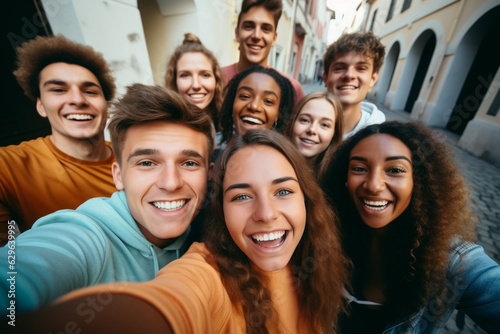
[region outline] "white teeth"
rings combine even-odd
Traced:
[[[205,97],[205,94],[190,94],[189,96],[192,98],[196,99]]]
[[[249,123],[261,125],[265,123],[261,120],[251,117],[242,117],[242,119],[244,122],[248,122]]]
[[[155,202],[151,203],[157,208],[166,211],[173,211],[177,210],[181,208],[185,205],[186,201],[187,200],[178,200],[180,201],[162,202]]]
[[[357,88],[353,86],[343,86],[338,88],[340,90],[353,90]]]
[[[281,232],[279,232],[266,234],[252,235],[252,237],[254,240],[261,241],[270,241],[275,240],[281,238],[285,235],[285,232],[283,231]]]
[[[94,116],[83,114],[70,114],[64,117],[68,118],[66,119],[73,120],[91,120],[95,117]]]
[[[364,204],[368,207],[373,210],[381,210],[385,209],[389,202],[390,201],[372,201],[364,200]]]
[[[302,141],[308,144],[315,144],[317,143],[310,140],[304,139],[301,138]]]
[[[249,48],[256,50],[259,50],[263,48],[264,47],[259,46],[249,45]]]

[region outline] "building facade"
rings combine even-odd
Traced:
[[[500,48],[497,38],[500,31],[500,0],[365,0],[359,5],[356,19],[353,24],[352,30],[371,30],[379,37],[386,47],[386,58],[377,83],[368,98],[394,110],[403,110],[409,113],[412,119],[419,120],[432,127],[445,128],[460,136],[459,146],[472,154],[496,165],[500,165],[500,73]]]
[[[124,93],[126,87],[134,82],[163,85],[167,61],[177,46],[181,44],[185,33],[193,33],[198,36],[205,46],[213,52],[222,67],[237,62],[239,54],[235,31],[242,0],[26,0],[25,4],[9,2],[2,3],[2,12],[10,14],[3,33],[9,38],[5,49],[9,51],[10,62],[2,65],[13,91],[6,94],[19,97],[16,102],[0,111],[3,118],[10,123],[1,128],[0,145],[13,144],[45,134],[49,131],[48,124],[35,113],[33,103],[25,99],[11,73],[14,69],[15,49],[23,42],[40,35],[62,34],[72,40],[92,47],[103,54],[113,70],[117,85],[118,95]],[[278,36],[268,60],[269,65],[306,83],[316,80],[322,71],[322,56],[326,48],[326,30],[333,12],[326,9],[326,0],[282,0],[283,12],[277,28]],[[19,99],[24,102],[20,111]]]

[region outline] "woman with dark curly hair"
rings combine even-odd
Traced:
[[[75,308],[85,315],[87,300],[101,301],[99,312],[92,312],[92,322],[86,317],[75,318],[76,324],[85,332],[101,332],[111,328],[113,332],[184,333],[332,333],[336,325],[338,313],[344,309],[343,287],[347,282],[347,262],[342,253],[337,228],[337,217],[330,208],[306,161],[291,142],[282,135],[273,130],[254,130],[233,138],[216,162],[213,178],[214,182],[205,243],[194,243],[183,257],[165,266],[152,281],[139,284],[127,283],[101,285],[73,293],[47,311],[36,314],[36,319],[21,319],[18,323],[35,328],[40,332],[46,329],[56,329],[74,317]]]
[[[436,333],[443,327],[454,309],[461,309],[488,332],[500,333],[500,267],[486,255],[481,247],[472,243],[475,237],[475,221],[469,202],[469,192],[449,149],[434,137],[428,129],[417,123],[386,122],[368,127],[357,133],[340,147],[328,172],[324,188],[338,209],[340,215],[344,249],[353,264],[351,286],[346,293],[350,300],[350,310],[339,322],[339,331],[347,333]]]
[[[197,36],[191,33],[186,33],[182,44],[177,47],[168,62],[165,77],[165,86],[183,95],[186,99],[211,115],[216,130],[219,130],[219,112],[222,104],[224,84],[220,67],[218,62],[213,53],[205,47]]]
[[[221,139],[217,144],[221,144],[230,140],[234,134],[242,134],[251,129],[263,128],[268,129],[273,128],[282,131],[294,107],[294,95],[293,88],[289,81],[275,70],[271,68],[255,65],[235,75],[228,83],[226,87],[226,95],[221,110],[220,116],[222,129]]]

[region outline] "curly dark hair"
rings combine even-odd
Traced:
[[[407,209],[394,221],[390,223],[389,236],[391,243],[385,245],[388,256],[384,270],[388,278],[385,294],[384,309],[391,318],[407,316],[432,302],[438,319],[446,305],[447,298],[455,293],[446,283],[445,269],[449,258],[452,241],[457,238],[467,241],[474,241],[476,218],[471,209],[469,201],[469,191],[455,161],[451,150],[442,142],[425,126],[416,122],[403,123],[395,121],[391,121],[366,127],[344,142],[336,153],[323,184],[325,191],[337,208],[340,215],[344,249],[354,266],[352,285],[354,290],[362,279],[366,262],[369,228],[362,221],[350,197],[346,185],[350,154],[353,148],[364,138],[377,134],[386,134],[401,140],[412,151],[413,189],[411,201]]]
[[[29,98],[35,101],[40,96],[39,83],[39,74],[45,67],[53,63],[61,62],[78,65],[87,69],[96,76],[102,88],[104,97],[107,101],[111,101],[115,94],[116,88],[111,70],[105,60],[101,53],[96,52],[92,47],[73,42],[60,35],[48,37],[38,36],[34,39],[23,43],[17,50],[17,69],[13,72],[19,84]]]
[[[305,320],[310,333],[327,333],[332,331],[332,326],[336,324],[338,313],[344,309],[344,303],[342,289],[347,282],[347,262],[341,250],[337,224],[337,217],[327,203],[323,193],[305,159],[288,139],[274,130],[257,129],[248,131],[243,135],[234,136],[216,162],[214,170],[209,219],[206,223],[205,243],[214,256],[213,260],[219,269],[225,286],[233,304],[242,306],[247,324],[247,333],[269,333],[269,328],[279,328],[279,323],[271,299],[271,295],[260,272],[255,269],[250,260],[238,247],[231,237],[225,224],[223,209],[223,191],[222,186],[228,162],[236,152],[248,146],[263,145],[274,148],[286,157],[294,169],[300,186],[304,195],[306,211],[306,225],[303,236],[290,260],[296,280],[300,312]],[[263,320],[264,326],[252,328],[251,316]]]
[[[212,66],[212,70],[214,75],[216,84],[214,93],[214,97],[206,109],[208,110],[214,122],[216,129],[219,130],[219,112],[221,108],[223,100],[224,86],[221,69],[217,60],[212,52],[205,47],[197,36],[191,33],[186,33],[182,44],[177,47],[168,62],[165,77],[165,86],[173,90],[178,91],[177,82],[177,64],[180,58],[186,53],[190,52],[203,54],[208,59]]]
[[[233,135],[233,105],[239,85],[244,78],[253,73],[262,73],[271,76],[281,89],[281,95],[279,107],[279,112],[277,124],[275,127],[277,130],[282,131],[288,119],[292,113],[294,105],[294,90],[289,80],[281,75],[274,69],[258,65],[254,65],[236,75],[227,83],[225,90],[225,97],[220,114],[220,119],[222,130],[222,136],[221,143],[229,141]]]
[[[380,69],[382,67],[385,55],[385,47],[375,35],[371,32],[358,32],[343,34],[334,42],[328,46],[327,50],[323,58],[325,75],[328,74],[331,64],[339,57],[350,52],[355,52],[373,60],[373,73],[377,73]]]

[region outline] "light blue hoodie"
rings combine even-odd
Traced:
[[[41,218],[35,223],[31,229],[21,234],[10,246],[15,245],[15,263],[13,268],[9,268],[8,258],[9,244],[0,249],[0,314],[8,314],[7,308],[14,299],[16,312],[33,310],[50,303],[64,294],[76,289],[100,283],[122,281],[146,281],[154,278],[158,270],[173,260],[179,258],[188,248],[187,240],[190,228],[172,244],[163,249],[154,245],[144,237],[130,213],[124,191],[114,193],[110,198],[94,198],[87,201],[75,210],[62,210]],[[14,296],[8,292],[14,290]]]

